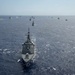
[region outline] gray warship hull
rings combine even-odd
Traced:
[[[32,60],[33,60],[34,54],[34,48],[35,48],[33,43],[30,38],[30,31],[28,30],[27,40],[26,41],[22,46],[22,57],[23,61],[27,63],[28,62]]]

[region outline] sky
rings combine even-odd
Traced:
[[[0,15],[75,15],[75,0],[0,0]]]

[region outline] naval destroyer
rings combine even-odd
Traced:
[[[22,58],[25,63],[27,63],[33,60],[34,54],[35,45],[34,44],[31,40],[30,35],[30,30],[28,29],[27,39],[22,45]]]

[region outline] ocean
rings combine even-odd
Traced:
[[[0,16],[0,75],[75,75],[75,16],[34,16],[35,18],[30,21],[30,16],[12,16],[9,18],[10,16]],[[36,53],[33,64],[29,67],[27,68],[26,69],[20,61],[21,58],[22,44],[25,42],[28,30],[28,28],[30,28],[31,38],[34,43],[35,43],[36,49]],[[34,26],[32,26],[32,22],[34,19]]]

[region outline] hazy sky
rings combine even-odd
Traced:
[[[75,0],[0,0],[0,15],[75,15]]]

